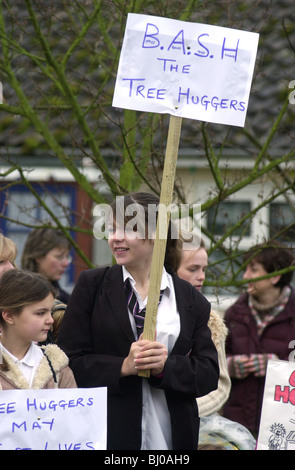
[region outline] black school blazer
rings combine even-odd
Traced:
[[[99,268],[87,270],[81,273],[73,291],[65,313],[58,340],[59,345],[69,357],[71,367],[79,387],[91,387],[108,386],[108,417],[107,444],[109,450],[136,450],[141,448],[142,378],[137,376],[120,378],[120,372],[123,361],[128,355],[131,344],[135,339],[130,323],[124,292],[122,268],[117,265],[110,268]],[[152,376],[148,379],[151,386],[164,390],[171,418],[173,449],[186,450],[196,449],[198,442],[199,419],[196,398],[207,394],[217,388],[219,373],[218,361],[216,349],[211,339],[211,334],[207,325],[210,311],[210,305],[203,295],[185,281],[170,273],[173,277],[176,299],[180,317],[181,330],[174,347],[166,362],[163,378],[156,378]]]

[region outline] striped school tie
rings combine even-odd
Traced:
[[[135,320],[136,327],[137,331],[137,338],[139,338],[143,331],[145,316],[146,310],[146,306],[140,310],[136,295],[132,287],[128,278],[127,278],[124,284],[125,293],[126,297],[127,305],[129,309]],[[163,296],[164,290],[160,290],[159,305],[161,301]]]

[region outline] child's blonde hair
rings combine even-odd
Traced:
[[[2,234],[0,232],[0,260],[3,261],[9,260],[12,263],[14,263],[17,253],[17,249],[15,243],[10,239],[6,237]]]

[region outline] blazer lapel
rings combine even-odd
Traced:
[[[104,285],[104,289],[113,313],[114,314],[124,333],[126,335],[130,342],[134,342],[136,339],[133,332],[130,322],[128,310],[126,300],[123,282],[123,277],[122,270],[121,266],[115,265],[110,269],[109,269],[105,279]]]

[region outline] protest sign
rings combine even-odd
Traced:
[[[295,450],[295,363],[286,361],[276,360],[269,360],[267,368],[265,386],[257,446],[257,450]]]
[[[160,205],[170,206],[172,199],[182,121],[182,117],[209,122],[238,126],[244,126],[258,45],[259,34],[216,26],[192,23],[160,17],[129,13],[120,57],[112,105],[116,107],[140,111],[170,114],[170,118],[160,197]],[[157,232],[154,246],[143,337],[150,340],[154,339],[162,270],[164,262],[166,240],[159,237],[159,233],[167,232],[169,219],[161,217],[160,211],[157,222]],[[149,377],[151,371],[139,371],[140,376]]]
[[[217,26],[187,22],[160,17],[135,14],[129,14],[127,21],[118,70],[112,106],[129,109],[168,114],[176,116],[229,125],[244,126],[257,50],[259,34],[250,32]]]
[[[14,390],[0,391],[0,450],[106,450],[107,391],[105,387],[100,388],[68,389]]]

